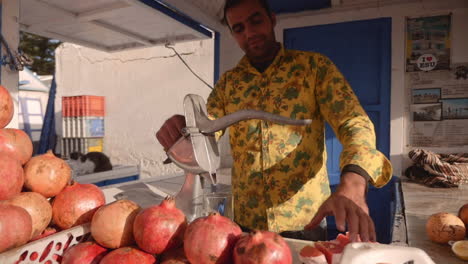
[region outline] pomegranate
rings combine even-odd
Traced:
[[[107,253],[107,249],[102,247],[94,242],[84,242],[75,245],[67,250],[65,252],[62,259],[62,264],[98,264]]]
[[[448,241],[452,240],[456,241],[465,239],[466,230],[465,225],[461,219],[454,215],[449,213],[445,213],[441,213],[433,214],[428,219],[426,223],[426,231],[427,235],[431,241],[438,243],[446,244]]]
[[[5,127],[9,124],[13,117],[14,112],[13,101],[7,89],[4,87],[0,85],[0,128],[4,128]]]
[[[161,260],[160,264],[190,264],[190,263],[186,257],[185,254],[183,246],[181,247],[164,252],[161,256]]]
[[[178,247],[183,243],[183,236],[187,226],[187,221],[184,213],[175,206],[175,200],[172,198],[167,198],[159,204],[141,211],[136,217],[133,228],[134,238],[140,249],[152,254],[160,254],[164,251]]]
[[[105,204],[105,198],[103,192],[96,185],[90,184],[73,183],[73,184],[65,187],[55,198],[52,205],[54,222],[60,229],[67,229],[81,224],[90,222],[94,214],[99,207]]]
[[[25,171],[25,187],[29,190],[40,193],[47,198],[55,196],[62,191],[71,179],[71,169],[67,163],[63,160],[54,156],[54,155],[50,149],[46,154],[35,156],[27,163],[24,169]]]
[[[292,264],[292,256],[290,248],[282,237],[274,232],[266,231],[255,231],[250,234],[243,235],[236,244],[234,250],[234,264]]]
[[[152,255],[132,247],[123,247],[113,251],[108,254],[101,260],[100,264],[152,264],[156,263],[156,258]]]
[[[33,150],[32,142],[30,138],[24,131],[17,129],[7,128],[3,128],[5,129],[0,129],[0,153],[4,153],[20,161],[21,164],[24,165],[31,158]]]
[[[5,204],[0,204],[0,232],[1,236],[0,243],[0,253],[13,248],[24,245],[26,243],[30,240],[32,231],[32,221],[31,217],[28,212],[24,209],[18,206],[11,205]]]
[[[31,241],[33,241],[41,239],[49,236],[54,234],[58,232],[58,230],[54,227],[47,227],[42,233],[37,236],[32,238]]]
[[[463,205],[459,210],[458,215],[458,216],[464,223],[467,228],[468,228],[468,204]]]
[[[40,194],[32,192],[23,192],[18,194],[6,202],[9,204],[14,205],[21,207],[27,211],[30,215],[32,219],[32,238],[34,238],[42,233],[50,223],[52,216],[52,208],[48,200]]]
[[[140,210],[140,207],[132,201],[128,200],[119,200],[99,208],[94,215],[91,222],[91,233],[93,238],[101,245],[108,248],[118,248],[128,246],[134,243],[133,230],[133,223],[136,216]]]
[[[5,154],[0,154],[0,200],[4,200],[9,199],[16,195],[16,194],[20,193],[23,186],[24,180],[23,169],[21,165],[18,160],[12,158]]]
[[[184,242],[184,251],[191,264],[208,264],[212,263],[221,264],[232,263],[232,255],[233,249],[242,232],[239,226],[228,218],[220,215],[219,213],[213,213],[206,217],[199,218],[189,224],[185,233]]]

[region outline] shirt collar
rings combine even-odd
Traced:
[[[285,54],[285,50],[284,46],[280,42],[280,49],[274,60],[270,66],[264,71],[264,73],[268,73],[273,69],[278,67],[281,63],[283,59]],[[246,55],[244,55],[237,65],[237,67],[246,71],[259,75],[261,74],[256,68],[252,66]]]

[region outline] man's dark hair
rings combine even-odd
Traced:
[[[232,8],[232,7],[236,6],[245,1],[253,1],[251,0],[227,0],[225,1],[223,17],[222,22],[229,26],[226,15],[228,9]],[[271,10],[267,0],[255,0],[258,1],[261,5],[265,10],[266,10],[268,15],[271,16]]]

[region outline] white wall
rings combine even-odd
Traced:
[[[151,176],[172,175],[180,171],[173,165],[163,165],[162,163],[166,158],[164,151],[155,138],[155,134],[165,120],[174,114],[183,114],[183,99],[186,94],[191,93],[198,94],[206,98],[211,90],[190,73],[178,58],[174,56],[174,52],[164,47],[154,47],[115,53],[107,53],[71,44],[65,43],[56,50],[57,65],[57,95],[56,99],[57,123],[57,130],[61,128],[61,97],[76,95],[101,95],[106,97],[105,138],[105,153],[109,155],[113,164],[140,165],[143,177]],[[205,40],[174,45],[177,50],[196,73],[209,83],[213,84],[214,56],[214,40]]]
[[[468,21],[468,0],[453,0],[435,1],[431,0],[417,1],[408,0],[405,4],[379,6],[375,3],[366,7],[337,7],[330,9],[278,16],[278,24],[276,29],[277,39],[282,42],[283,36],[283,30],[289,28],[328,24],[386,17],[392,17],[392,38],[391,117],[391,144],[390,153],[395,175],[401,175],[408,164],[407,154],[408,150],[408,131],[409,111],[405,96],[406,92],[405,87],[405,16],[421,16],[453,13],[452,38],[452,63],[468,62],[468,33],[467,29]],[[234,67],[243,54],[232,39],[224,33],[221,46],[221,72]],[[457,152],[461,151],[468,152],[468,148],[440,148],[431,150],[439,152]],[[406,1],[399,1],[400,4]]]

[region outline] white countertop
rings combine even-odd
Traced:
[[[177,194],[185,181],[185,177],[181,172],[181,174],[168,177],[153,177],[144,179],[101,187],[105,195],[106,203],[110,203],[120,198],[125,198],[136,202],[144,208],[155,204],[159,204],[165,197],[170,195],[173,196]],[[220,192],[230,187],[230,181],[231,169],[227,168],[218,171],[218,181],[220,188]],[[154,187],[151,191],[147,185]]]

